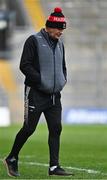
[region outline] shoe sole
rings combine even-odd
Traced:
[[[74,174],[67,174],[66,175],[58,174],[60,175],[56,174],[47,174],[50,176],[74,176]]]
[[[19,176],[12,175],[9,171],[9,170],[6,160],[4,158],[3,163],[5,166],[6,167],[8,176],[13,177],[17,177]]]

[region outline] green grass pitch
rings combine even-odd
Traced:
[[[48,163],[49,159],[48,152],[48,142],[47,144],[48,134],[46,124],[40,123],[37,127],[36,132],[32,135],[24,146],[20,153],[19,160],[19,169],[21,176],[17,179],[107,179],[107,125],[63,125],[63,129],[61,137],[60,156],[60,164],[66,169],[75,173],[75,176],[71,177],[61,177],[55,176],[49,177],[47,173],[48,171]],[[13,143],[15,136],[19,129],[20,129],[21,125],[15,125],[8,127],[0,128],[0,179],[13,179],[7,175],[6,170],[2,162],[3,159],[9,152]]]

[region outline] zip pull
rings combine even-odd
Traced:
[[[55,105],[55,95],[53,93],[51,97],[52,97],[52,104]]]
[[[53,93],[53,105],[55,105],[55,95]]]

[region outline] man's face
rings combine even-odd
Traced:
[[[64,30],[64,29],[50,28],[46,28],[46,29],[50,36],[54,39],[59,39],[62,34]]]

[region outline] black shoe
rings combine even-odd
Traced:
[[[49,175],[53,175],[64,176],[73,176],[75,174],[67,172],[62,168],[59,166],[58,166],[53,170],[52,171],[49,167]]]
[[[4,161],[5,167],[6,165],[8,175],[11,176],[17,177],[21,175],[19,174],[18,169],[18,160],[13,157],[14,158],[8,159],[7,157]]]

